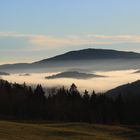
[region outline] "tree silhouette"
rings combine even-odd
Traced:
[[[64,87],[58,88],[54,90],[50,90],[50,95],[46,96],[44,91],[41,85],[37,85],[34,90],[31,86],[27,86],[25,83],[21,85],[16,83],[13,84],[8,82],[9,81],[0,80],[0,118],[4,119],[8,118],[9,119],[19,119],[23,120],[27,119],[34,120],[32,119],[39,120],[64,121],[88,122],[93,123],[110,123],[133,124],[140,124],[140,96],[126,96],[124,100],[123,93],[117,92],[118,97],[114,98],[109,97],[104,94],[97,94],[93,91],[90,96],[86,89],[83,94],[79,92],[76,85],[74,84],[68,89]],[[133,90],[130,91],[133,93]]]

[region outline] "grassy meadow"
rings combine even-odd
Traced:
[[[0,140],[140,140],[140,127],[136,126],[128,126],[100,125],[81,123],[32,123],[11,122],[9,121],[0,121]]]

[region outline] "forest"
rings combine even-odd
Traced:
[[[131,98],[128,97],[123,100],[121,92],[117,94],[119,95],[115,98],[113,98],[106,96],[106,93],[103,94],[95,93],[94,89],[91,95],[86,89],[84,93],[79,92],[75,84],[72,84],[69,89],[64,87],[59,88],[50,90],[49,95],[46,95],[41,85],[38,85],[34,88],[25,84],[10,83],[4,80],[0,80],[0,119],[21,120],[43,120],[59,122],[86,122],[90,123],[111,124],[140,124],[140,96]]]

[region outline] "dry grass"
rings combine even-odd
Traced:
[[[0,140],[140,140],[140,127],[136,127],[120,126],[98,125],[89,124],[83,123],[60,123],[62,124],[56,123],[22,123],[16,122],[0,121]]]

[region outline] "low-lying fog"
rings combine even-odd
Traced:
[[[73,83],[75,83],[80,91],[84,91],[86,89],[90,91],[94,90],[97,92],[103,92],[107,90],[111,89],[120,85],[135,81],[139,79],[140,75],[140,73],[133,73],[137,71],[138,70],[123,70],[119,71],[109,71],[103,72],[105,71],[98,71],[93,73],[96,74],[106,76],[106,77],[95,78],[83,80],[79,79],[70,79],[66,78],[54,79],[45,79],[46,76],[49,76],[57,73],[33,73],[29,75],[27,74],[23,75],[19,74],[12,74],[8,76],[1,76],[2,79],[7,80],[10,82],[14,82],[21,83],[25,82],[28,84],[41,84],[45,87],[49,87],[64,86],[68,87]]]

